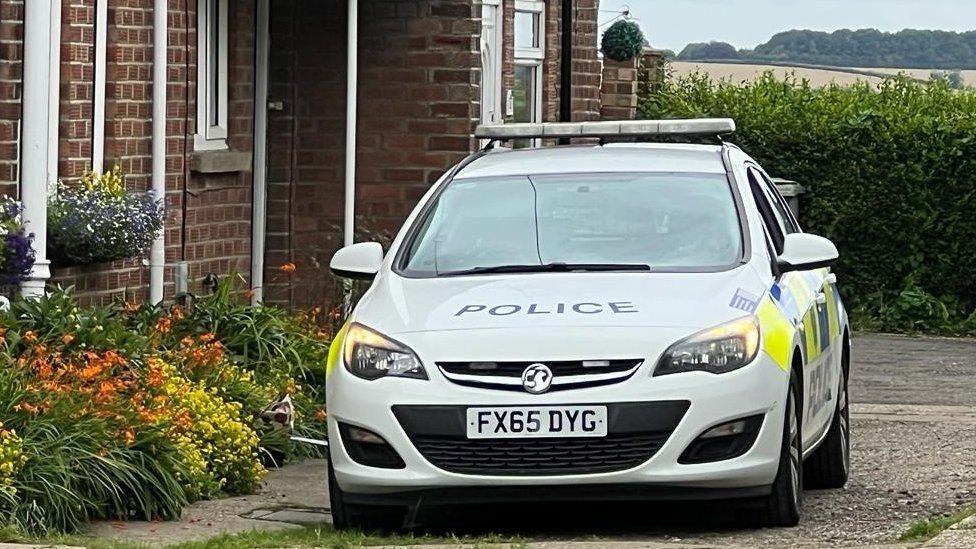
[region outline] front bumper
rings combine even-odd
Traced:
[[[482,501],[522,499],[527,495],[540,499],[634,498],[647,499],[662,497],[669,499],[750,496],[766,494],[777,472],[789,375],[762,352],[753,364],[725,375],[690,373],[651,377],[652,364],[644,364],[630,379],[613,385],[538,395],[458,386],[428,367],[429,381],[387,378],[371,381],[357,379],[340,366],[330,375],[328,404],[332,462],[338,484],[352,500],[393,502],[414,499],[423,492],[426,501]],[[630,468],[610,472],[505,476],[450,472],[433,464],[419,451],[395,413],[395,407],[534,406],[578,404],[646,404],[687,401],[687,410],[650,458]],[[696,464],[679,464],[678,458],[691,442],[708,428],[728,421],[759,414],[765,418],[753,446],[743,455],[728,460]],[[338,422],[368,429],[382,436],[403,459],[405,468],[385,469],[360,465],[351,459],[339,436]]]

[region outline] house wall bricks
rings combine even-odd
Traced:
[[[17,183],[19,179],[18,161],[19,156],[23,46],[23,28],[24,0],[0,0],[0,195],[18,196]]]
[[[480,4],[475,0],[360,0],[360,56],[357,167],[357,239],[389,239],[415,204],[444,171],[477,146],[470,135],[480,113]],[[268,112],[268,202],[265,298],[302,308],[333,300],[337,286],[326,265],[340,243],[343,211],[346,5],[343,0],[273,0],[271,15],[272,52],[269,99],[282,102],[283,109]],[[250,273],[252,171],[222,174],[198,174],[189,169],[196,126],[197,0],[168,0],[166,159],[166,262],[187,261],[194,293],[205,274]],[[132,192],[151,188],[153,0],[108,0],[106,109],[104,167],[121,166]],[[70,186],[91,167],[93,125],[95,0],[62,0],[58,176]],[[0,0],[0,193],[16,194],[19,152],[23,0]],[[236,151],[253,152],[254,0],[229,0],[229,146]],[[116,299],[137,300],[147,298],[149,275],[140,257],[109,264],[54,268],[54,284],[73,285],[84,303],[102,303]],[[597,57],[597,0],[574,0],[573,119],[591,120],[599,117],[601,64]],[[557,120],[559,115],[560,0],[547,1],[543,98],[544,119]],[[514,85],[512,26],[515,0],[505,0],[503,90]],[[295,262],[299,270],[290,276],[277,269],[285,262]],[[173,295],[171,266],[165,273],[167,299]]]
[[[166,159],[165,297],[173,297],[172,265],[181,260],[189,263],[191,281],[199,281],[209,273],[249,275],[251,231],[251,172],[199,175],[188,170],[196,123],[196,0],[168,0],[168,11]],[[109,0],[106,61],[105,169],[120,165],[130,191],[151,189],[153,18],[153,0]],[[62,8],[61,159],[58,176],[69,185],[91,168],[94,37],[94,0],[65,0]],[[247,0],[230,0],[228,71],[229,146],[235,150],[252,151],[253,139],[253,94],[254,2]],[[149,275],[141,257],[101,265],[54,267],[52,283],[73,287],[83,303],[104,303],[115,299],[140,300],[147,298]],[[190,292],[201,293],[200,285],[193,284]]]

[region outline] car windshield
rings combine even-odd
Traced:
[[[462,179],[452,181],[422,218],[399,263],[405,276],[452,276],[490,272],[531,272],[551,270],[636,270],[709,270],[731,266],[740,258],[742,240],[735,202],[727,177],[719,174],[642,173],[638,174],[557,175]]]

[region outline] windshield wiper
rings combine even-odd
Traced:
[[[513,273],[536,273],[559,272],[605,272],[628,271],[651,271],[651,266],[644,264],[583,264],[555,262],[546,264],[506,265],[483,267],[477,267],[469,269],[438,273],[438,276],[458,276],[482,274]]]

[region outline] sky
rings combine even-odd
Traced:
[[[897,31],[907,28],[963,31],[976,29],[976,0],[600,0],[601,30],[627,5],[653,47],[679,51],[690,42],[726,41],[740,48],[750,48],[765,42],[775,33],[796,28],[831,31],[843,28],[857,29],[871,27],[886,31]]]

